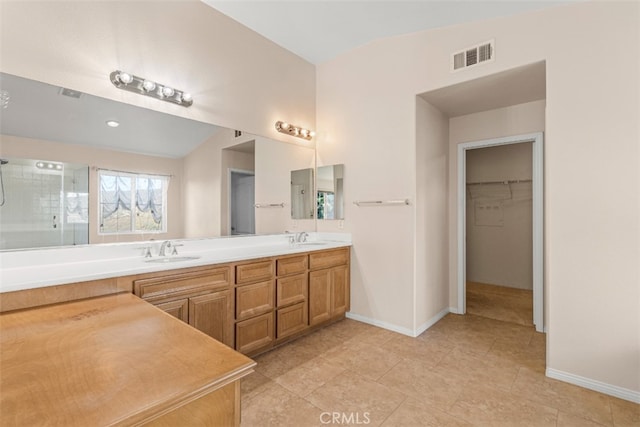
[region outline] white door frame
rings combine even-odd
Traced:
[[[458,167],[457,210],[457,227],[458,237],[457,241],[458,257],[457,269],[458,277],[458,305],[457,309],[459,314],[464,314],[466,310],[466,150],[527,142],[532,142],[532,174],[533,266],[533,322],[538,332],[544,332],[544,258],[543,237],[544,233],[543,202],[544,171],[543,164],[543,132],[520,135],[463,143],[458,145],[457,163]]]
[[[250,170],[246,170],[234,168],[228,168],[227,171],[227,229],[228,235],[232,235],[232,229],[231,231],[232,223],[232,208],[231,204],[232,194],[232,173],[240,174],[250,176],[255,176],[255,171]]]

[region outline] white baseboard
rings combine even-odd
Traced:
[[[414,338],[418,336],[424,332],[440,320],[450,312],[450,308],[445,308],[440,312],[426,322],[421,325],[415,332]]]
[[[416,330],[412,330],[408,328],[401,327],[390,323],[370,318],[349,312],[345,313],[347,318],[355,320],[405,335],[412,337],[416,337],[432,326],[445,316],[450,310],[449,308],[445,308],[435,316],[430,319],[422,325]]]
[[[599,381],[564,372],[550,368],[546,368],[546,376],[555,379],[579,386],[605,394],[636,403],[640,403],[640,392],[609,384]]]
[[[449,307],[449,309],[448,309],[450,313],[457,314],[461,314],[458,311],[457,307]]]

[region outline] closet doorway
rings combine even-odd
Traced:
[[[483,299],[473,299],[473,303],[498,301],[504,304],[526,304],[526,297],[530,292],[522,289],[533,288],[532,321],[538,332],[544,332],[543,256],[543,133],[536,133],[486,140],[469,142],[458,145],[458,185],[457,194],[458,210],[458,309],[461,314],[467,311],[467,291],[473,298],[477,295]],[[531,162],[530,177],[516,174],[513,178],[483,179],[482,172],[475,169],[467,169],[468,158],[480,160],[468,166],[482,164],[483,155],[517,153],[527,150],[531,146]],[[504,261],[515,265],[495,265],[500,262],[500,249],[494,248],[483,254],[478,250],[487,251],[486,239],[497,238],[517,240],[523,229],[507,229],[507,223],[512,223],[514,217],[526,222],[514,209],[522,209],[522,203],[530,199],[531,201],[531,238],[530,247],[519,254],[506,254]],[[518,316],[517,311],[508,308],[500,314],[506,316]],[[478,264],[482,259],[489,260],[494,264],[493,269]],[[480,248],[477,242],[484,238],[484,248]],[[495,150],[483,150],[492,146]],[[515,289],[493,285],[510,286]],[[523,255],[531,258],[523,260]]]
[[[250,235],[255,234],[255,173],[252,171],[229,169],[229,224],[230,235]]]

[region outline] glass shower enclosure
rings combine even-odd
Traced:
[[[0,250],[87,244],[89,240],[88,216],[89,170],[88,165],[33,159],[3,158],[0,167],[1,186],[0,203]]]

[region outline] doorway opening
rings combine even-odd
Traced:
[[[250,171],[233,169],[229,169],[229,216],[228,214],[230,235],[240,235],[255,234],[255,175],[254,171]]]
[[[475,242],[470,245],[470,238],[494,234],[490,228],[504,226],[506,210],[505,201],[508,197],[512,206],[519,198],[526,199],[528,189],[531,199],[531,250],[530,254],[532,301],[532,322],[538,332],[544,332],[543,292],[543,133],[537,133],[500,138],[458,144],[458,187],[457,192],[458,214],[458,312],[467,313],[468,303],[476,310],[488,309],[490,307],[479,307],[478,303],[490,304],[490,299],[502,300],[503,304],[515,304],[526,305],[526,291],[501,287],[496,287],[494,283],[481,283],[485,281],[507,281],[521,288],[527,287],[526,279],[517,278],[503,279],[510,274],[505,264],[492,271],[485,271],[472,264],[468,264],[470,249],[477,252],[478,248]],[[477,171],[468,170],[469,155],[481,153],[473,150],[510,146],[516,144],[530,144],[531,148],[530,178],[522,178],[491,180],[468,180],[467,175],[477,174]],[[499,251],[495,249],[494,253],[484,255],[499,259]],[[516,234],[520,231],[506,231],[513,234],[505,237],[517,238]],[[482,280],[478,283],[477,278],[499,278],[496,280]],[[516,315],[515,311],[501,315]]]

